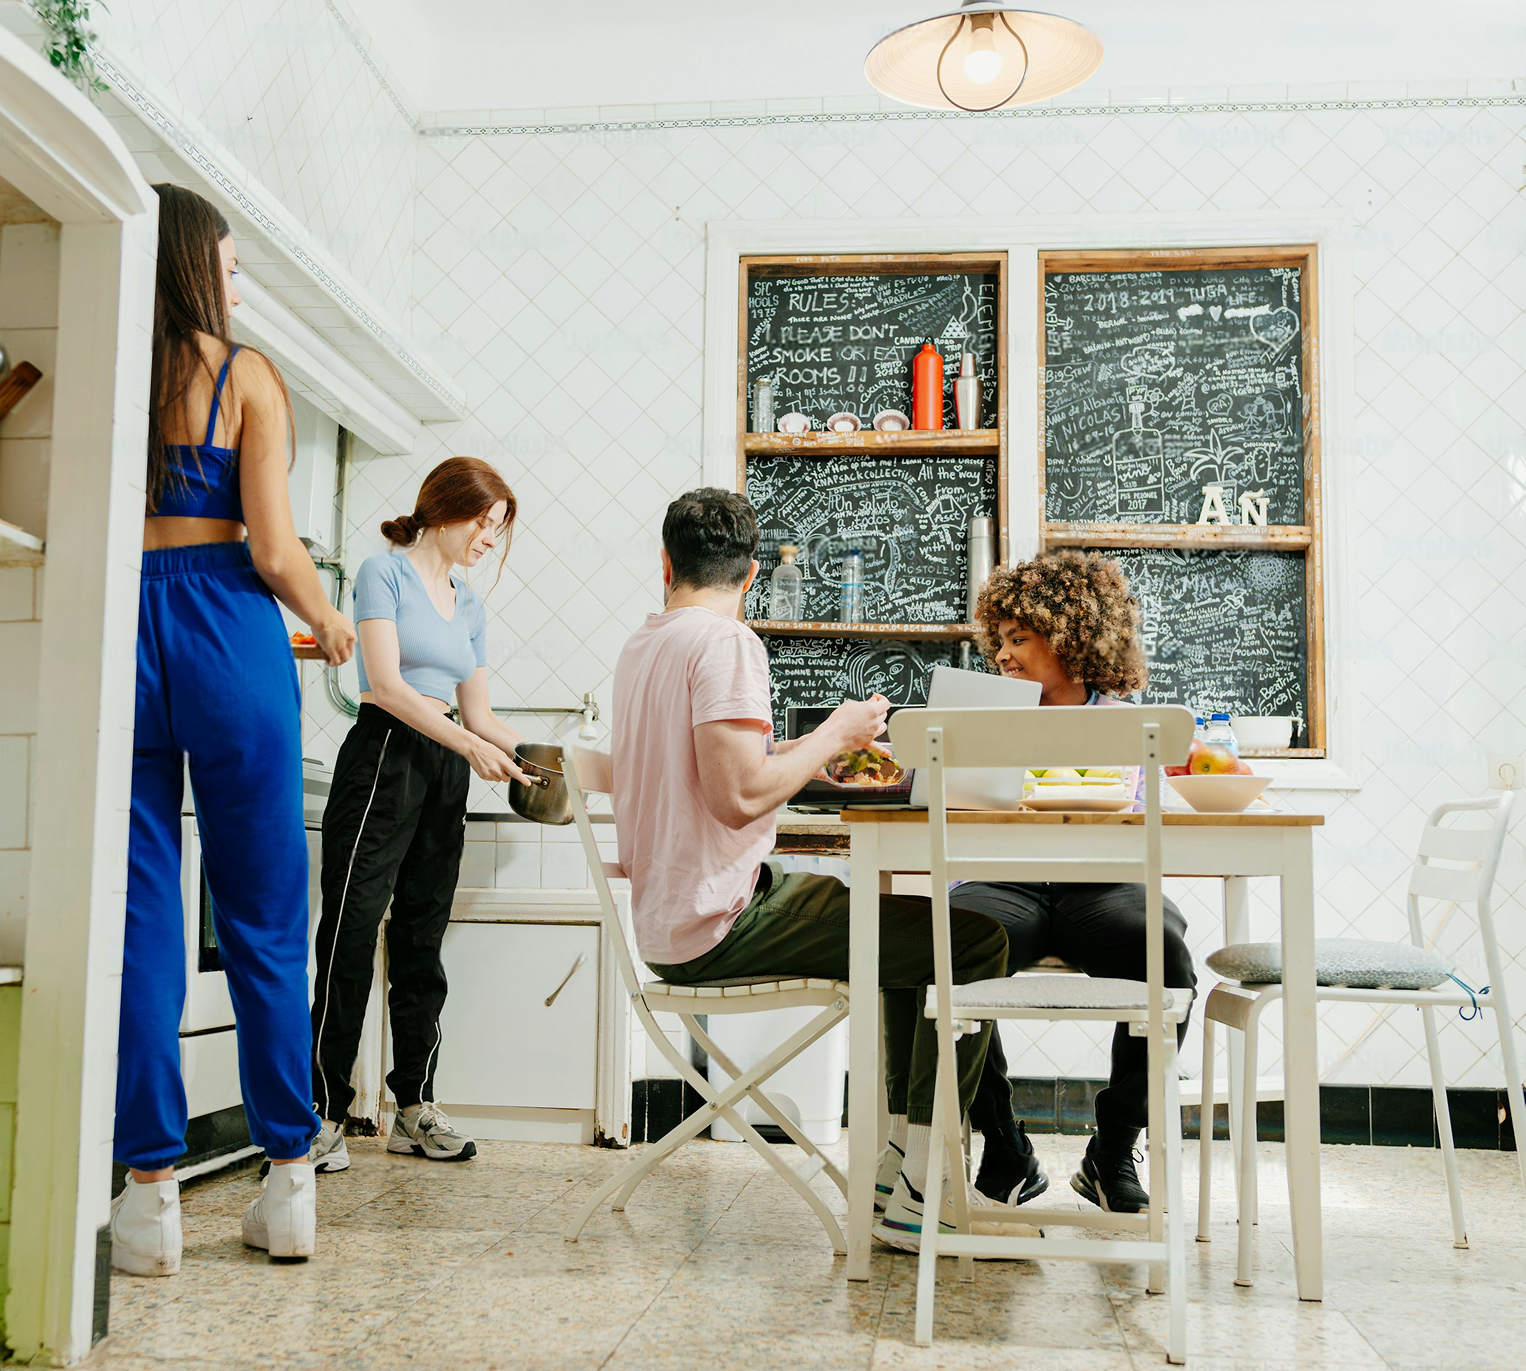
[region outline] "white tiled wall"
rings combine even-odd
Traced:
[[[30,360],[45,375],[0,424],[0,517],[40,537],[46,534],[48,477],[52,427],[54,358],[58,304],[58,230],[56,224],[11,224],[0,229],[0,343],[13,363]],[[30,863],[30,809],[36,726],[36,692],[41,636],[42,570],[24,566],[0,566],[0,771],[0,965],[22,963]]]
[[[416,116],[401,85],[387,69],[342,0],[117,0],[91,12],[107,47],[133,52],[147,76],[164,85],[396,316],[406,318],[410,292]]]
[[[1505,103],[1425,107],[1424,100],[1458,91],[1320,89],[1321,102],[1367,101],[1367,108],[1248,108],[1288,97],[1286,91],[1196,93],[1197,104],[971,122],[853,116],[849,122],[770,123],[740,109],[654,111],[710,125],[419,139],[413,321],[470,393],[470,418],[430,429],[413,458],[374,459],[357,472],[351,493],[352,563],[380,544],[376,523],[410,504],[420,476],[443,456],[462,451],[496,461],[518,493],[522,517],[500,586],[489,596],[495,703],[563,705],[594,689],[607,710],[612,662],[641,615],[657,606],[656,536],[666,500],[699,482],[704,223],[742,218],[1346,208],[1356,220],[1356,410],[1351,427],[1356,622],[1366,780],[1360,792],[1311,800],[1329,809],[1318,847],[1323,935],[1399,936],[1405,864],[1429,803],[1482,790],[1485,750],[1521,753],[1526,742],[1526,204],[1519,192],[1526,110],[1508,82],[1487,92]],[[1418,1021],[1332,1006],[1322,1018],[1323,1064],[1331,1080],[1419,1084],[1425,1080]],[[469,853],[468,864],[506,886],[572,879],[573,862],[557,844],[500,832],[491,857]],[[1069,1028],[1043,1031],[1012,1065],[1021,1074],[1105,1075],[1102,1038]],[[1526,846],[1512,837],[1497,889],[1517,1010],[1526,1010]],[[1500,1073],[1486,1025],[1449,1022],[1443,1036],[1454,1082],[1494,1084]],[[1177,883],[1201,954],[1218,945],[1218,890]],[[331,753],[344,729],[318,691],[309,690],[309,751]],[[1477,972],[1477,946],[1454,915],[1440,938]],[[1271,890],[1256,890],[1254,935],[1272,933]]]

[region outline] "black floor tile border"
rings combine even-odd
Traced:
[[[1325,1084],[1320,1087],[1321,1141],[1333,1144],[1421,1147],[1439,1147],[1431,1094],[1429,1088]],[[1093,1099],[1106,1082],[1100,1079],[1012,1077],[1014,1113],[1038,1133],[1086,1134],[1093,1130]],[[1516,1149],[1505,1090],[1492,1088],[1448,1088],[1447,1097],[1455,1144],[1461,1148],[1512,1151]],[[649,1078],[633,1081],[631,1141],[656,1141],[704,1105],[695,1089],[676,1078]],[[1262,1101],[1257,1108],[1258,1136],[1264,1141],[1284,1140],[1282,1101]],[[1194,1105],[1183,1109],[1183,1135],[1191,1140],[1199,1137],[1200,1109]],[[1227,1107],[1222,1100],[1215,1107],[1214,1137],[1227,1138]]]

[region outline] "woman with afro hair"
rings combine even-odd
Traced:
[[[1118,562],[1097,553],[1066,549],[992,572],[981,592],[977,610],[981,647],[990,665],[1004,676],[1036,682],[1041,687],[1040,706],[1122,705],[1147,682],[1138,608]],[[1020,970],[1052,954],[1092,976],[1139,980],[1145,979],[1145,896],[1142,884],[980,883],[962,883],[950,894],[952,907],[989,914],[1003,925],[1009,937],[1009,967]],[[1149,1203],[1135,1168],[1135,1143],[1147,1120],[1147,1043],[1119,1024],[1113,1038],[1110,1080],[1095,1100],[1096,1129],[1071,1187],[1106,1211],[1140,1213]],[[977,1186],[987,1197],[1019,1204],[1041,1193],[1049,1185],[1021,1122],[1015,1121],[1006,1063],[998,1035],[993,1035],[969,1119],[986,1137]],[[1165,984],[1186,990],[1196,986],[1192,960],[1185,941],[1185,922],[1174,903],[1164,900]]]

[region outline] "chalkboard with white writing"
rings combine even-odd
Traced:
[[[761,536],[759,573],[746,601],[747,618],[768,618],[768,577],[777,562],[780,543],[799,546],[805,620],[836,621],[839,611],[841,558],[853,546],[865,556],[862,621],[884,623],[958,623],[966,620],[968,532],[971,517],[996,515],[997,458],[976,456],[937,457],[789,456],[749,459],[746,492],[757,513]]]
[[[1203,713],[1219,709],[1233,715],[1308,716],[1308,687],[1304,557],[1298,553],[1257,551],[1235,552],[1152,549],[1109,551],[1120,562],[1141,609],[1149,674],[1146,699],[1184,703]],[[1292,746],[1308,747],[1306,723]]]
[[[962,644],[956,642],[767,637],[765,641],[768,650],[775,734],[785,738],[785,710],[788,706],[815,705],[834,706],[849,698],[862,700],[877,692],[894,705],[925,705],[931,669],[936,665],[964,665],[979,670],[983,662],[976,651],[966,663],[961,656]]]
[[[1203,510],[1203,485],[1220,484],[1230,520],[1247,524],[1241,496],[1254,508],[1265,498],[1266,524],[1305,524],[1301,290],[1299,267],[1277,265],[1193,270],[1051,272],[1045,279],[1044,449],[1045,519],[1051,522],[1194,524]]]
[[[956,427],[953,386],[964,351],[973,351],[982,385],[980,428],[997,428],[998,275],[994,271],[928,275],[750,276],[747,308],[747,369],[749,385],[765,376],[775,381],[774,413],[803,412],[818,431],[834,413],[856,414],[866,430],[880,411],[898,410],[910,417],[912,359],[925,343],[934,343],[944,360],[944,426]]]

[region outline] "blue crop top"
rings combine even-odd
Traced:
[[[217,378],[204,440],[201,445],[165,445],[171,469],[154,517],[198,517],[244,522],[239,481],[239,449],[212,446],[221,400],[232,359],[239,349],[236,345],[230,351]]]
[[[402,552],[377,554],[365,560],[355,578],[354,605],[356,623],[370,618],[395,621],[399,648],[400,677],[422,695],[450,703],[457,685],[469,679],[478,667],[486,666],[486,613],[481,599],[464,583],[456,582],[456,609],[450,620],[441,616],[411,559]],[[361,691],[370,689],[362,650],[355,654]]]

